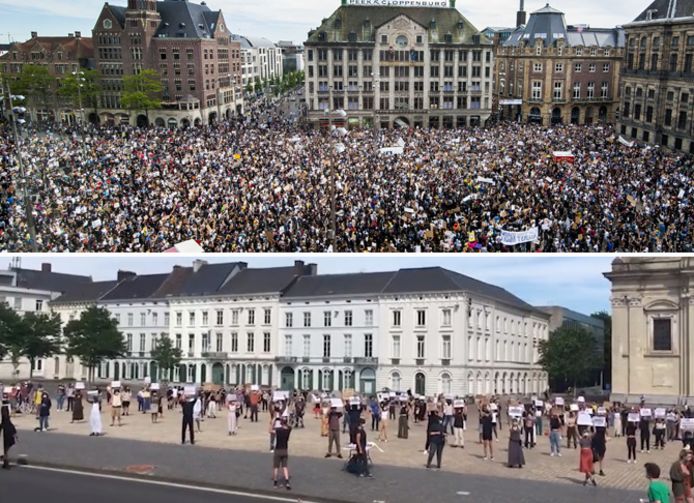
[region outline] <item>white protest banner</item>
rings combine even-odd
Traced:
[[[349,399],[350,406],[359,406],[361,405],[361,401],[359,397],[353,397]]]
[[[579,408],[578,404],[570,404],[570,411],[571,411],[575,412],[579,410]]]
[[[583,396],[579,396],[577,399],[577,402],[580,403],[585,403],[585,398]]]
[[[581,412],[578,414],[577,425],[582,426],[592,426],[593,424],[593,419],[589,413],[585,412]]]
[[[607,412],[605,407],[598,407],[597,412],[598,415],[606,415]]]
[[[88,391],[87,394],[90,397],[94,397],[98,395],[98,391],[94,390],[90,391]]]
[[[666,409],[664,408],[656,408],[654,412],[654,417],[658,419],[661,419],[666,417]]]
[[[650,418],[652,415],[652,410],[649,408],[642,408],[641,410],[640,408],[640,413],[641,417],[648,418]]]
[[[465,407],[465,403],[464,400],[461,400],[457,399],[459,400],[454,400],[453,406],[455,407],[453,408],[463,408]]]
[[[621,136],[619,136],[618,141],[623,145],[631,148],[632,147],[633,147],[635,143],[632,141],[628,141]]]
[[[495,181],[493,179],[479,176],[476,180],[478,183],[482,183],[491,185],[495,185]]]
[[[510,417],[517,418],[521,418],[523,414],[524,410],[524,406],[512,406],[508,408],[508,413]]]
[[[503,245],[508,246],[513,246],[530,242],[538,241],[539,237],[539,227],[535,227],[531,229],[523,232],[519,232],[501,231],[501,241]]]
[[[331,408],[336,408],[340,409],[343,408],[343,403],[341,399],[337,398],[331,398],[330,400],[330,404]]]
[[[390,398],[394,398],[397,397],[397,393],[395,392],[389,392],[388,395]]]
[[[151,383],[151,377],[146,377],[144,378],[144,382],[147,386],[148,385]]]
[[[251,391],[258,391],[260,389],[259,386],[260,385],[254,384],[252,385],[251,386]]]
[[[535,406],[538,407],[543,407],[544,403],[544,401],[542,400],[535,400],[534,403]]]
[[[630,422],[634,422],[638,423],[640,421],[640,417],[638,413],[630,413],[629,412],[627,421]]]
[[[694,418],[682,418],[680,422],[680,429],[683,431],[694,431]]]
[[[490,410],[493,411],[497,411],[498,409],[498,408],[497,404],[493,403],[492,402],[489,406]]]
[[[9,394],[12,393],[13,389],[13,388],[9,386],[5,386],[3,391],[5,394]]]
[[[153,391],[157,391],[160,390],[160,383],[153,383],[150,385],[150,389]]]
[[[405,152],[403,147],[386,147],[388,148],[383,148],[379,150],[380,155],[381,154],[388,155],[401,155]]]
[[[289,392],[284,390],[277,390],[273,392],[273,402],[286,401],[287,401],[289,396]]]
[[[564,406],[565,404],[564,398],[562,397],[556,397],[555,400],[555,405],[560,406]]]
[[[84,390],[85,388],[85,383],[83,382],[76,382],[75,385],[75,389],[78,390]]]
[[[197,389],[195,385],[188,385],[184,387],[184,395],[189,396],[195,396],[197,393]]]
[[[121,387],[121,382],[119,381],[112,381],[111,386],[112,389],[120,389]]]
[[[673,422],[677,420],[677,416],[676,414],[671,412],[672,413],[667,413],[667,417],[666,415],[667,421],[671,421]]]
[[[602,416],[594,416],[592,420],[592,425],[595,427],[606,427],[607,423],[606,421],[606,417]]]

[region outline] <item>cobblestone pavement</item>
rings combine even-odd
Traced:
[[[483,448],[477,441],[477,429],[468,429],[465,434],[465,449],[455,448],[447,445],[444,451],[442,472],[503,478],[519,481],[551,482],[566,485],[574,485],[583,479],[578,470],[578,450],[562,448],[562,457],[550,457],[548,437],[541,437],[536,448],[525,451],[526,467],[521,470],[505,467],[508,431],[505,425],[499,433],[499,441],[494,443],[495,461],[483,461]],[[664,450],[651,450],[650,454],[638,454],[638,464],[626,464],[626,443],[622,437],[608,440],[606,459],[604,465],[606,477],[598,477],[599,486],[640,492],[647,485],[643,472],[643,462],[650,461],[658,463],[666,475],[670,465],[676,458],[681,444],[675,442],[667,444]],[[264,454],[269,452],[269,414],[260,412],[260,422],[254,423],[241,417],[238,435],[228,437],[226,411],[217,414],[217,419],[206,419],[202,424],[202,432],[196,435],[196,444],[203,447],[240,452]],[[165,444],[180,444],[181,417],[179,411],[167,411],[157,424],[153,424],[149,415],[137,413],[122,418],[123,425],[111,427],[109,409],[105,407],[102,416],[106,438],[135,440]],[[383,452],[373,449],[371,455],[377,467],[391,466],[423,470],[426,458],[423,452],[425,437],[425,424],[411,424],[409,439],[397,439],[393,421],[388,423],[388,443],[378,443]],[[306,428],[293,431],[290,443],[291,457],[318,458],[325,462],[341,466],[341,461],[336,459],[323,460],[327,447],[327,439],[320,436],[319,422],[308,413],[305,420]],[[70,424],[71,413],[54,411],[50,419],[50,432],[36,437],[48,439],[52,432],[70,435],[88,436],[90,430],[88,421]],[[37,424],[35,417],[17,417],[15,423],[19,430],[32,430]],[[371,431],[368,420],[367,431],[370,440],[376,440],[377,434]],[[348,435],[342,435],[343,449],[348,440]],[[20,453],[22,448],[20,443],[15,454]],[[471,424],[476,424],[476,419],[471,417]],[[90,410],[86,406],[85,415]]]

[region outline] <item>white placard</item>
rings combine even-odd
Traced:
[[[84,390],[85,388],[85,383],[83,382],[76,382],[75,385],[75,389],[78,390]]]
[[[555,405],[560,406],[564,406],[565,404],[564,398],[562,397],[556,397],[555,400]]]
[[[665,418],[666,416],[666,409],[664,408],[656,408],[654,412],[654,417],[660,419]]]
[[[579,408],[578,404],[570,404],[570,411],[576,412],[580,409]]]
[[[7,394],[11,394],[13,389],[13,388],[9,386],[5,386],[4,389],[4,393]]]
[[[361,401],[359,397],[351,397],[349,401],[350,406],[359,406],[361,405]]]
[[[508,413],[510,417],[519,418],[523,417],[522,416],[524,411],[524,407],[522,406],[513,406],[508,408]]]
[[[194,396],[197,394],[197,390],[196,386],[189,386],[189,385],[184,387],[184,394],[187,396]]]
[[[672,413],[668,413],[666,417],[667,419],[667,421],[673,421],[671,422],[677,421],[677,416],[676,414],[671,412]]]
[[[523,232],[513,232],[502,230],[501,233],[501,241],[503,245],[508,246],[514,246],[520,244],[537,241],[539,238],[539,227],[535,227],[531,229]]]
[[[498,409],[498,408],[497,404],[493,403],[489,405],[490,410],[493,411],[497,411]]]
[[[282,390],[277,390],[273,392],[273,402],[284,401],[288,401],[289,393],[288,391]]]
[[[389,392],[388,395],[390,398],[394,398],[397,397],[397,393],[395,392]]]
[[[147,385],[151,383],[151,377],[145,377],[144,379],[144,383]]]
[[[652,415],[652,410],[649,408],[642,408],[641,410],[640,408],[640,413],[641,417],[646,417],[650,418]]]
[[[160,383],[153,383],[150,385],[150,389],[154,391],[156,391],[160,390]]]
[[[454,408],[463,408],[465,407],[465,403],[464,400],[457,399],[459,400],[454,400],[453,404]]]
[[[595,427],[606,427],[607,423],[606,422],[606,417],[604,416],[594,416],[592,420],[592,425]]]
[[[542,400],[535,400],[534,403],[535,406],[538,407],[543,407],[544,403],[544,401]]]
[[[111,386],[112,389],[120,389],[121,387],[121,382],[119,381],[112,381]]]
[[[606,415],[607,412],[605,408],[603,407],[598,407],[597,412],[598,415]]]
[[[694,431],[694,418],[682,418],[680,422],[680,429],[684,431]]]
[[[88,391],[87,394],[88,396],[93,397],[97,396],[98,395],[98,391]]]
[[[579,396],[577,399],[577,402],[580,403],[585,403],[585,398],[583,396]]]
[[[258,387],[260,386],[256,384],[252,384],[251,387],[251,391],[257,391],[261,388]]]
[[[577,425],[582,426],[592,426],[593,424],[593,420],[591,416],[586,412],[581,412],[578,414]]]
[[[340,409],[343,408],[343,403],[341,399],[337,398],[331,398],[330,401],[331,408],[336,408]]]
[[[638,423],[640,421],[640,417],[638,413],[629,413],[628,416],[628,422],[634,422]]]

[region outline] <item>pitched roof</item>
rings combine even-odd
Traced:
[[[64,294],[52,302],[53,305],[58,304],[77,302],[95,302],[113,289],[118,285],[118,281],[103,281],[94,283],[80,285],[79,288]]]
[[[153,298],[165,298],[171,296],[177,295],[181,290],[186,281],[193,275],[193,267],[186,267],[174,266],[173,270],[169,274],[167,278],[152,295]]]
[[[101,301],[131,300],[153,298],[153,294],[159,289],[169,276],[169,273],[162,274],[142,275],[128,278],[123,281],[115,288],[100,298]]]
[[[231,262],[233,263],[210,264],[205,264],[201,266],[197,272],[193,272],[183,283],[177,294],[183,296],[206,295],[214,294],[219,291],[221,287],[225,284],[231,274],[246,268],[247,264],[242,262]]]
[[[396,272],[377,272],[373,273],[362,273],[308,276],[300,277],[285,293],[282,297],[287,299],[296,298],[341,295],[378,295],[393,278]]]
[[[126,7],[107,4],[105,5],[123,28],[125,27],[125,19]]]
[[[93,40],[87,37],[51,36],[38,36],[29,39],[23,42],[13,42],[7,49],[21,53],[28,53],[37,50],[37,49],[50,54],[60,51],[65,52],[61,61],[67,61],[79,59],[90,59],[94,57],[94,47]],[[6,54],[3,58],[9,58]]]
[[[668,19],[690,17],[694,23],[694,0],[654,0],[633,22],[645,22],[652,21],[656,22]],[[649,20],[649,11],[651,12]]]
[[[275,268],[244,269],[239,272],[225,285],[217,292],[221,294],[242,295],[269,293],[280,293],[289,287],[299,274],[305,272],[293,267],[279,267]]]
[[[44,271],[18,268],[12,268],[11,271],[15,272],[17,276],[17,287],[22,288],[64,293],[76,290],[92,283],[91,277]]]
[[[162,36],[168,38],[212,38],[217,26],[217,24],[221,11],[212,12],[207,5],[193,3],[186,0],[165,0],[157,2],[157,10],[161,17],[161,23],[155,36]]]
[[[402,15],[407,17],[418,24],[428,29],[430,43],[443,43],[446,34],[452,34],[453,43],[461,44],[472,43],[472,37],[481,33],[455,8],[397,7],[367,7],[351,5],[345,5],[340,7],[328,18],[324,20],[319,28],[309,32],[308,43],[325,42],[348,42],[350,33],[354,33],[358,42],[375,42],[375,33],[377,28]],[[492,44],[486,36],[481,35],[481,44]],[[326,36],[325,40],[319,40],[320,32],[325,32]],[[435,28],[430,24],[435,20]]]

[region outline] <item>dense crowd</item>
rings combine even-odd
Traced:
[[[609,126],[558,126],[550,129],[527,125],[501,124],[484,130],[352,130],[343,137],[302,129],[257,106],[241,117],[207,127],[176,130],[107,127],[77,132],[63,129],[41,134],[27,134],[21,149],[30,186],[39,252],[159,252],[187,239],[196,239],[207,252],[328,251],[331,245],[331,172],[335,175],[336,251],[365,252],[462,251],[625,252],[685,252],[693,250],[694,173],[692,159],[657,148],[623,145]],[[11,134],[0,137],[0,248],[11,252],[32,250],[21,196],[21,185]],[[501,243],[501,231],[524,231],[539,228],[538,242],[510,247]],[[555,161],[552,152],[569,150],[576,156],[573,164]],[[405,143],[403,155],[381,154],[380,149]]]

